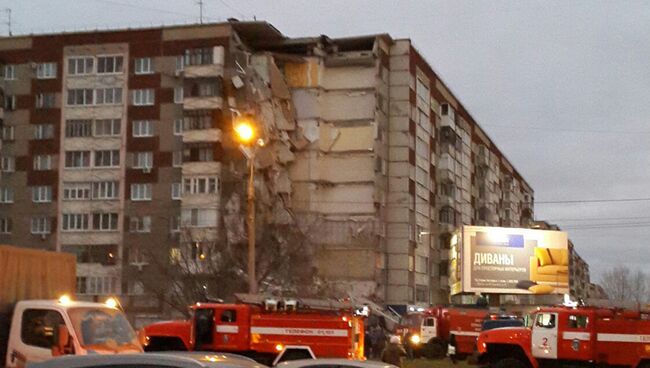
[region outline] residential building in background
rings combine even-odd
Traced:
[[[448,302],[448,249],[452,234],[461,224],[526,228],[534,217],[534,191],[408,39],[394,39],[386,34],[334,39],[326,37],[287,38],[267,22],[231,22],[214,24],[8,37],[0,39],[4,115],[0,153],[0,243],[72,252],[78,255],[78,294],[91,298],[119,294],[127,311],[142,321],[159,317],[164,306],[150,294],[138,276],[152,267],[144,248],[155,250],[172,264],[186,258],[197,265],[193,272],[201,273],[212,243],[225,248],[245,239],[245,200],[238,191],[246,180],[246,161],[232,135],[232,118],[240,113],[254,113],[264,144],[256,155],[258,216],[279,225],[298,228],[310,239],[306,252],[319,277],[340,293],[348,293],[392,305],[424,304]]]

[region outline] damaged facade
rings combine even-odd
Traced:
[[[293,232],[306,238],[300,245],[309,262],[294,266],[312,268],[332,292],[366,297],[394,306],[448,301],[447,262],[450,233],[462,224],[526,226],[533,217],[533,191],[408,40],[396,40],[385,34],[337,39],[327,37],[287,38],[266,22],[233,22],[216,24],[146,29],[11,37],[0,40],[5,108],[2,149],[3,170],[0,187],[12,196],[0,204],[0,243],[77,252],[79,293],[91,297],[112,294],[123,295],[127,309],[143,319],[156,317],[162,306],[151,298],[136,276],[151,267],[144,250],[145,246],[171,259],[189,258],[198,265],[210,257],[208,247],[233,247],[246,242],[245,203],[246,161],[232,133],[232,118],[239,113],[253,114],[264,143],[255,153],[257,212],[260,222],[274,227],[278,244],[292,247]],[[258,226],[261,240],[266,229]]]

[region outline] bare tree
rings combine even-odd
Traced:
[[[626,266],[620,265],[606,271],[602,276],[601,285],[611,300],[627,301],[632,300],[638,303],[645,303],[648,299],[648,278],[646,274],[640,270],[632,271]]]

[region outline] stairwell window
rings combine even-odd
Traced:
[[[140,183],[136,184],[131,184],[131,201],[150,201],[152,198],[152,189],[151,184],[147,183]]]
[[[184,121],[185,120],[181,118],[179,119],[174,120],[173,133],[173,134],[177,136],[181,136],[183,132]]]
[[[172,183],[171,186],[171,196],[172,200],[180,200],[182,197],[182,187],[181,183]]]
[[[138,106],[149,106],[154,105],[155,101],[155,93],[153,89],[137,89],[133,91],[133,105]]]
[[[174,103],[178,104],[182,104],[183,103],[184,95],[184,90],[182,86],[178,87],[175,87],[174,90]]]
[[[57,63],[55,62],[50,62],[46,63],[39,63],[37,66],[37,79],[55,79],[57,76]]]

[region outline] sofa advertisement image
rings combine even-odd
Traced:
[[[469,292],[520,294],[562,294],[569,292],[569,259],[568,238],[566,232],[556,231],[510,228],[464,226],[456,250],[461,261],[458,270],[462,291]]]

